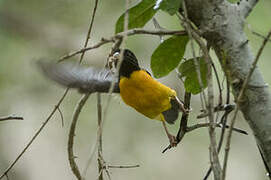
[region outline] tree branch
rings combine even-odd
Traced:
[[[199,45],[203,53],[204,58],[206,62],[208,70],[207,72],[208,86],[208,103],[206,103],[206,98],[205,101],[208,112],[209,125],[210,149],[209,147],[210,155],[210,160],[213,172],[214,172],[214,178],[215,180],[219,180],[219,179],[221,175],[222,169],[219,161],[217,149],[216,136],[215,130],[216,126],[214,118],[214,94],[213,89],[212,68],[212,61],[208,51],[207,47],[201,39],[199,34],[197,34],[197,32],[193,30],[192,25],[190,25],[190,21],[188,18],[187,12],[186,3],[187,2],[183,1],[183,7],[185,16],[185,20],[186,20],[184,24],[187,30],[190,35],[190,37],[193,37]],[[197,72],[198,76],[199,76],[198,79],[201,86],[202,88],[202,81],[200,75],[200,71],[197,64],[196,65],[196,66],[199,72]],[[194,61],[196,62],[195,58],[195,54],[194,57]],[[214,4],[216,4],[215,2],[214,0]]]
[[[94,45],[89,47],[85,47],[79,50],[75,51],[63,56],[58,59],[58,62],[60,62],[64,60],[72,57],[78,54],[84,53],[87,51],[98,48],[108,43],[113,43],[120,39],[121,39],[125,36],[130,36],[138,34],[159,35],[157,36],[164,35],[186,35],[186,32],[184,31],[177,31],[159,30],[148,30],[136,28],[137,29],[133,29],[122,32],[115,35],[109,38],[101,38],[101,40],[97,43]]]
[[[80,113],[82,109],[90,95],[89,93],[84,95],[83,95],[76,107],[74,112],[70,129],[69,133],[68,144],[68,157],[70,165],[71,168],[73,173],[77,178],[78,180],[82,180],[83,179],[80,172],[78,167],[75,161],[76,156],[74,155],[73,148],[75,132],[77,121]]]
[[[102,111],[101,98],[101,94],[99,93],[97,93],[97,107],[98,123],[98,138],[97,136],[98,140],[98,171],[101,172],[99,176],[99,180],[103,180],[103,164],[102,147],[102,134],[101,130],[102,126],[101,128],[102,122]]]
[[[73,120],[70,129],[68,144],[68,155],[71,168],[74,174],[77,178],[79,180],[83,179],[83,178],[80,172],[74,159],[73,150],[73,145],[75,129],[77,121],[78,118],[82,108],[87,100],[89,98],[90,94],[85,94],[80,101],[73,116]],[[95,3],[93,11],[91,16],[91,20],[90,23],[86,37],[83,48],[84,49],[86,48],[90,39],[90,36],[94,22],[95,17],[97,9],[98,4],[98,0],[95,0]],[[79,64],[81,63],[84,57],[85,53],[85,51],[83,51],[81,55],[79,60]],[[60,62],[60,60],[57,61]]]
[[[240,17],[240,12],[236,6],[229,3],[214,4],[201,0],[186,0],[189,18],[200,30],[203,36],[214,49],[220,61],[222,67],[232,87],[232,91],[236,100],[240,93],[242,85],[248,75],[253,62],[255,58],[252,54],[246,35],[243,29],[245,18],[251,10],[247,10],[243,17]],[[253,132],[268,167],[271,168],[271,125],[270,121],[271,117],[271,95],[264,81],[260,70],[256,67],[249,81],[240,105],[240,109]],[[253,7],[257,1],[252,0],[247,2]]]
[[[112,165],[108,165],[107,168],[121,168],[119,169],[124,168],[136,168],[141,166],[139,165],[118,165],[120,166]]]
[[[248,74],[243,83],[240,91],[237,98],[237,104],[236,108],[234,112],[234,115],[231,121],[230,122],[230,127],[227,139],[225,150],[224,163],[223,168],[222,179],[224,180],[226,175],[226,171],[228,158],[229,154],[231,139],[232,132],[237,115],[238,112],[240,108],[240,104],[242,103],[242,99],[245,91],[247,87],[249,81],[255,69],[258,62],[260,56],[267,42],[271,35],[271,29],[267,36],[264,40],[258,52],[254,61],[253,62]]]
[[[90,36],[94,22],[95,17],[98,4],[98,0],[95,0],[95,3],[91,18],[91,20],[88,30],[86,38],[84,45],[84,48],[86,48],[90,39]],[[84,57],[85,51],[83,52],[82,53],[80,57],[79,63],[81,63]]]
[[[10,116],[6,116],[0,117],[0,121],[14,120],[23,120],[23,117],[12,115],[8,115]]]
[[[222,117],[221,116],[220,124],[222,124],[222,130],[220,136],[218,145],[217,149],[218,153],[219,153],[222,147],[224,139],[225,133],[226,128],[230,127],[226,125],[229,113],[233,110],[235,106],[229,106],[231,107],[227,108],[226,109]],[[227,81],[227,87],[226,100],[226,104],[229,104],[230,102],[230,87],[228,79]],[[207,180],[212,170],[212,168],[210,167],[207,172],[203,180]],[[241,129],[240,133],[243,133],[247,135],[247,132],[242,130]],[[234,127],[233,130],[235,129]]]

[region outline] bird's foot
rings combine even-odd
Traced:
[[[174,135],[168,134],[168,136],[171,148],[172,147],[176,147],[178,143],[176,137]]]

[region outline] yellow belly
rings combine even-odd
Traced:
[[[135,109],[139,112],[148,117],[152,119],[159,117],[162,112],[168,110],[171,106],[170,101],[171,97],[176,96],[176,92],[168,87],[155,80],[144,70],[139,70],[141,71],[136,71],[131,74],[129,78],[121,77],[119,84],[120,90],[120,94],[124,102]],[[159,120],[163,120],[161,117]]]

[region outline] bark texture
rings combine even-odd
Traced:
[[[232,4],[223,0],[186,0],[187,10],[189,18],[200,30],[203,34],[203,36],[211,46],[212,46],[220,60],[220,62],[226,75],[232,86],[234,97],[237,98],[243,82],[247,75],[255,58],[251,51],[250,45],[246,35],[243,30],[246,17],[247,17],[257,2],[256,0],[243,0],[235,4]],[[264,80],[260,70],[256,68],[249,82],[240,105],[243,115],[253,132],[257,143],[259,147],[268,168],[271,169],[271,101],[269,89]]]

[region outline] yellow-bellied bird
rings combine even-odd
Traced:
[[[152,78],[150,74],[145,70],[139,67],[138,61],[135,55],[130,50],[126,49],[123,52],[123,60],[119,69],[118,78],[113,74],[111,70],[106,68],[102,69],[91,67],[87,68],[69,63],[63,63],[57,64],[39,61],[39,65],[46,76],[64,86],[77,89],[82,93],[95,93],[93,92],[107,93],[109,90],[112,82],[115,81],[115,85],[113,88],[113,93],[119,93],[123,101],[140,113],[151,119],[156,119],[162,122],[170,142],[171,146],[176,146],[176,138],[168,132],[165,122],[172,124],[177,120],[180,110],[184,113],[188,112],[184,108],[183,103],[179,100],[175,91]],[[117,63],[120,57],[120,49],[114,53],[113,58]]]

